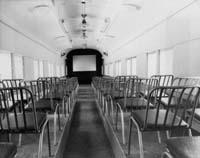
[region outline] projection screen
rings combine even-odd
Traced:
[[[73,70],[74,72],[83,71],[96,71],[96,55],[74,55],[73,58]]]

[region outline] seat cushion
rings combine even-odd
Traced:
[[[14,114],[9,114],[10,130],[9,129],[7,121],[7,118],[4,118],[4,120],[2,122],[3,129],[1,129],[1,126],[0,129],[1,130],[7,130],[11,132],[21,133],[25,133],[29,131],[33,131],[36,130],[35,120],[32,112],[26,112],[25,117],[25,119],[24,118],[23,114],[22,113],[18,113],[17,116],[18,130],[17,128]],[[36,115],[37,119],[37,124],[39,128],[40,129],[45,121],[46,119],[46,114],[44,113],[38,113],[37,111]],[[25,120],[26,118],[26,125],[27,127],[25,128],[24,120]],[[13,131],[10,131],[11,130]]]
[[[166,107],[168,106],[169,98],[167,97],[163,97],[161,98],[161,102],[165,108]],[[177,100],[174,96],[171,100],[170,107],[174,107],[177,103]]]
[[[53,106],[51,106],[51,102],[50,99],[41,99],[35,102],[35,106],[37,111],[44,111],[42,112],[50,111],[54,111],[55,108],[54,104],[55,105],[53,100]]]
[[[167,146],[167,147],[174,158],[199,158],[200,156],[200,152],[199,148],[200,144],[200,138],[199,136],[197,137],[184,137],[172,138],[170,139],[166,142]]]
[[[181,102],[179,106],[181,106],[182,108],[185,107],[189,107],[187,108],[192,107],[193,107],[193,103],[190,101],[189,101],[187,97],[188,97],[188,94],[183,94],[183,96],[181,98]],[[177,105],[178,101],[180,98],[179,94],[180,95],[179,93],[177,96],[172,97],[170,104],[170,107],[173,107]],[[168,106],[169,98],[169,97],[162,97],[161,101],[164,107],[167,107]]]
[[[114,91],[116,92],[111,91],[113,92],[109,95],[111,95],[113,99],[123,98],[124,96],[124,91]]]
[[[152,131],[165,130],[173,128],[179,127],[180,118],[177,116],[176,115],[175,121],[173,127],[170,126],[172,126],[172,122],[174,117],[174,115],[173,113],[169,111],[168,115],[165,126],[164,123],[165,118],[166,110],[162,109],[159,110],[159,114],[157,124],[155,124],[156,115],[157,111],[157,109],[150,109],[148,113],[147,123],[147,127],[144,129],[144,123],[146,115],[146,110],[141,110],[133,111],[133,117],[137,122],[141,130],[151,130]],[[181,122],[181,127],[187,127],[187,123],[184,121]]]
[[[54,101],[62,101],[62,98],[60,97],[55,97],[51,99]],[[50,100],[50,98],[43,98],[40,100]]]
[[[147,100],[143,98],[127,98],[126,101],[126,105],[124,105],[124,98],[119,98],[121,99],[116,99],[116,103],[117,101],[123,108],[130,109],[142,109],[146,108],[147,104]],[[150,106],[150,107],[154,107],[151,103]]]
[[[63,99],[60,97],[55,97],[54,96],[53,101],[61,102]]]
[[[196,119],[200,121],[200,108],[196,108],[195,110],[194,117]],[[188,110],[187,112],[190,116],[192,114],[192,110]]]
[[[111,94],[111,90],[104,89],[102,90],[101,91],[101,92],[104,96],[109,95]]]
[[[15,145],[12,143],[6,143],[8,142],[5,143],[1,142],[0,145],[0,158],[13,158],[17,152],[17,148],[16,145]]]

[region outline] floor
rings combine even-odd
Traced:
[[[74,111],[74,118],[72,118],[71,130],[70,131],[69,136],[69,140],[66,140],[67,142],[63,158],[114,158],[114,155],[104,129],[102,121],[98,112],[97,106],[96,104],[93,90],[88,86],[80,86],[79,90],[78,91],[78,96]]]

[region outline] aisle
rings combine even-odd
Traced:
[[[69,138],[66,145],[64,154],[63,158],[113,158],[114,156],[113,152],[110,145],[109,141],[106,135],[100,115],[98,113],[97,105],[96,105],[92,88],[89,86],[80,86],[78,93],[78,100],[75,105],[74,113],[74,117],[72,120],[71,128],[69,136]]]

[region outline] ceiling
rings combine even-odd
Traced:
[[[1,15],[9,18],[21,28],[35,37],[40,41],[44,43],[51,49],[59,53],[61,53],[69,49],[76,48],[94,48],[102,51],[111,52],[126,41],[139,35],[149,28],[155,25],[164,19],[170,16],[190,3],[195,0],[0,0],[0,13]]]

